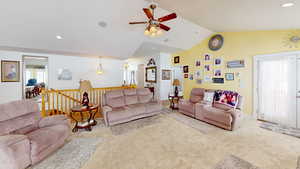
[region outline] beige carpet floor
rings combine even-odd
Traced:
[[[89,133],[86,132],[78,134],[77,137],[88,137],[99,136],[106,141],[99,144],[95,152],[82,169],[213,169],[221,161],[230,155],[233,155],[243,159],[262,169],[295,169],[297,164],[297,158],[300,154],[300,140],[294,137],[288,136],[259,128],[255,120],[245,120],[243,127],[236,131],[232,132],[223,130],[215,127],[209,129],[209,132],[204,133],[177,120],[171,116],[165,114],[161,116],[160,122],[140,128],[131,131],[121,135],[113,135],[111,129],[104,127],[98,127]]]

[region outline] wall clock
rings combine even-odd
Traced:
[[[219,50],[223,45],[224,39],[222,35],[218,34],[216,35],[215,35],[212,37],[211,38],[209,41],[209,44],[208,45],[210,50],[215,51]]]
[[[293,48],[298,48],[300,45],[300,31],[296,31],[292,32],[286,35],[286,38],[285,36],[283,42],[284,46],[284,47]]]

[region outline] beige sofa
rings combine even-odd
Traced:
[[[110,126],[130,121],[141,118],[152,116],[161,112],[162,106],[160,102],[152,100],[153,96],[149,89],[145,88],[138,89],[132,89],[120,90],[110,91],[105,94],[104,99],[105,104],[103,107],[103,111],[104,119],[106,126]]]
[[[64,115],[53,116],[42,118],[37,103],[29,100],[23,100],[21,101],[16,101],[0,105],[0,169],[24,169],[31,165],[36,164],[64,145],[65,141],[70,135],[70,126],[69,121]]]
[[[236,108],[233,108],[229,106],[223,104],[212,102],[205,102],[203,99],[205,90],[206,91],[214,91],[210,89],[197,88],[193,88],[191,92],[189,100],[180,100],[179,105],[179,112],[180,112],[186,115],[194,118],[208,123],[222,128],[228,130],[234,130],[240,127],[242,122],[243,117],[242,106],[243,101],[243,97],[241,96],[238,97],[238,102]]]

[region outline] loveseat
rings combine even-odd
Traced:
[[[64,145],[65,141],[70,136],[70,127],[69,122],[65,116],[61,115],[42,118],[39,109],[38,104],[29,100],[23,100],[21,101],[16,101],[0,105],[0,169],[24,169],[31,165],[38,163],[60,147]]]
[[[189,100],[179,100],[179,112],[191,117],[208,123],[222,128],[228,130],[234,130],[240,127],[242,122],[243,116],[242,108],[243,98],[242,96],[238,95],[237,100],[236,106],[231,106],[217,102],[215,100],[215,96],[214,94],[216,91],[209,89],[198,88],[194,88],[191,92]],[[206,93],[213,93],[211,100],[204,99]]]
[[[110,126],[118,124],[123,123],[137,119],[152,116],[158,114],[162,108],[162,104],[158,101],[153,101],[153,95],[148,88],[139,88],[136,89],[117,90],[106,92],[104,98],[104,102],[103,111],[104,119],[106,126]]]

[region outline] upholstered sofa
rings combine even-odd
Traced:
[[[159,113],[162,108],[162,104],[158,101],[153,101],[153,95],[148,88],[139,88],[137,89],[116,90],[105,93],[104,100],[105,105],[103,107],[103,111],[104,119],[106,126],[110,126],[130,121],[137,119],[155,115]]]
[[[238,102],[236,107],[234,108],[223,104],[217,103],[213,101],[209,102],[203,100],[204,96],[204,93],[207,91],[211,92],[214,90],[208,89],[198,88],[194,88],[191,92],[189,100],[180,100],[179,105],[179,112],[194,118],[208,123],[222,128],[228,130],[234,130],[240,127],[242,122],[243,117],[243,113],[241,110],[242,108],[243,98],[242,96],[238,96]]]
[[[24,100],[22,101],[16,101],[0,105],[0,169],[23,169],[29,166],[37,163],[45,158],[64,144],[66,139],[70,136],[70,127],[69,122],[65,116],[54,116],[42,118],[37,103],[32,101]]]

